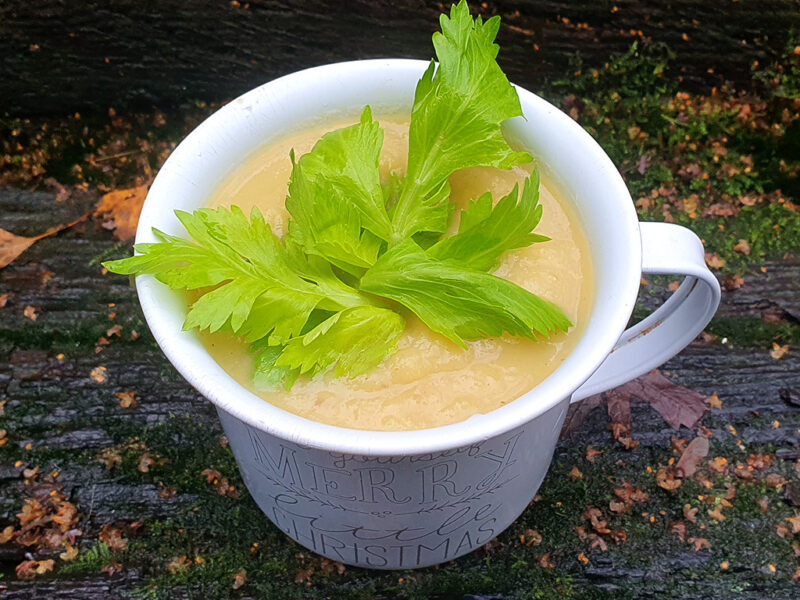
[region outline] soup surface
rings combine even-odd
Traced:
[[[332,371],[312,379],[301,377],[290,391],[265,391],[252,388],[253,359],[245,344],[227,333],[201,334],[204,345],[219,364],[241,384],[277,407],[308,419],[337,426],[378,431],[394,431],[432,428],[462,421],[473,415],[489,412],[511,402],[540,383],[563,362],[577,342],[586,323],[592,298],[591,269],[587,244],[569,208],[557,198],[544,180],[539,191],[544,214],[535,232],[548,236],[552,240],[507,253],[495,274],[508,279],[559,306],[574,325],[569,331],[539,342],[507,336],[470,342],[466,351],[433,331],[412,315],[407,316],[407,324],[396,353],[371,372],[352,379],[334,377]],[[315,128],[268,146],[251,157],[215,191],[209,207],[237,205],[248,214],[252,206],[258,206],[278,237],[284,234],[288,217],[284,205],[291,168],[289,153],[293,147],[297,156],[309,151],[325,132],[351,123]],[[452,199],[460,208],[489,189],[495,202],[528,176],[528,171],[519,167],[509,171],[487,168],[474,168],[461,171],[451,177]],[[408,123],[400,120],[380,119],[385,135],[380,164],[382,177],[405,173],[408,142]]]

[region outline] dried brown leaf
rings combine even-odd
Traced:
[[[183,571],[191,565],[191,561],[184,555],[178,557],[174,557],[167,563],[166,567],[168,571],[173,572]]]
[[[83,221],[88,217],[88,213],[73,221],[65,224],[57,225],[48,229],[43,233],[32,237],[18,236],[0,228],[0,269],[11,263],[29,247],[35,242],[41,239],[52,236],[63,230],[71,227],[78,223]]]
[[[665,377],[656,369],[650,372],[607,393],[608,397],[614,396],[629,400],[632,396],[649,403],[664,419],[673,429],[679,429],[681,425],[692,428],[706,411],[705,396],[687,388],[677,385]],[[608,412],[611,416],[611,407]]]
[[[772,348],[769,353],[773,359],[778,360],[784,357],[788,353],[789,349],[789,345],[780,345],[773,341]]]
[[[684,542],[687,534],[687,527],[685,523],[681,522],[675,522],[670,525],[669,529],[669,533],[677,536],[681,542]]]
[[[107,545],[110,550],[114,552],[124,550],[127,546],[128,539],[122,536],[121,530],[109,523],[104,525],[98,536],[99,540]]]
[[[114,231],[114,236],[120,240],[131,240],[135,235],[142,206],[147,194],[148,185],[141,185],[133,188],[114,190],[101,197],[94,210],[94,217],[103,219],[103,227]]]
[[[237,590],[243,586],[247,581],[247,577],[246,570],[242,567],[234,576],[234,581],[232,587],[235,590]]]
[[[121,408],[131,408],[136,407],[137,403],[135,399],[135,392],[131,390],[128,390],[124,392],[118,392],[114,395],[120,400],[119,404]]]
[[[705,260],[707,265],[712,269],[720,269],[726,265],[726,261],[715,253],[705,253]]]
[[[69,542],[64,542],[65,551],[59,554],[59,558],[63,561],[70,562],[75,559],[78,555],[78,551],[77,547],[73,547]]]
[[[666,490],[671,491],[680,487],[682,483],[681,479],[676,479],[672,470],[662,467],[656,472],[656,481],[659,486]]]
[[[216,480],[218,480],[222,477],[219,471],[211,469],[206,469],[201,472],[201,475],[205,476],[207,483],[212,483]]]
[[[155,465],[156,461],[147,453],[144,453],[140,458],[138,462],[137,468],[139,472],[145,473],[149,472],[151,466]]]
[[[707,511],[709,516],[716,521],[721,522],[727,518],[721,512],[722,505],[717,503],[714,508]]]
[[[778,474],[768,474],[764,481],[770,486],[778,489],[786,484],[786,479],[782,476]]]
[[[728,463],[727,459],[723,457],[718,456],[708,462],[709,468],[713,471],[720,474],[724,473],[727,468]]]
[[[788,517],[784,519],[791,525],[793,534],[800,533],[800,515],[796,515],[793,517]]]
[[[698,436],[691,441],[686,448],[680,458],[675,468],[676,474],[680,477],[691,477],[696,471],[701,460],[707,456],[709,451],[709,443],[707,438]]]
[[[750,245],[748,241],[744,239],[739,239],[737,243],[733,248],[734,251],[745,255],[749,257],[751,250]]]
[[[16,566],[15,570],[17,578],[21,580],[32,580],[38,575],[40,575],[52,571],[54,566],[54,560],[50,559],[41,561],[29,560],[24,561]]]
[[[694,546],[694,550],[697,554],[701,549],[706,549],[710,550],[711,546],[710,542],[706,538],[698,537],[693,537],[688,540]]]

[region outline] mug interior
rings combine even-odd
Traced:
[[[590,319],[575,349],[549,377],[522,397],[490,413],[473,416],[463,422],[427,430],[395,432],[376,432],[335,427],[301,418],[269,404],[236,382],[211,358],[193,331],[181,331],[186,312],[186,296],[157,282],[152,276],[137,276],[136,283],[143,311],[154,337],[173,365],[197,390],[223,410],[257,428],[296,443],[342,453],[377,456],[419,454],[464,446],[498,435],[532,419],[568,397],[596,370],[623,332],[636,300],[641,272],[641,246],[636,214],[627,190],[615,166],[597,144],[579,125],[552,105],[524,89],[518,88],[524,116],[511,120],[503,128],[511,143],[532,153],[545,177],[556,184],[564,200],[570,205],[586,235],[592,255],[594,298]],[[324,122],[349,118],[355,122],[366,103],[378,114],[410,113],[415,86],[428,64],[425,60],[381,59],[328,65],[291,74],[258,87],[226,105],[197,127],[174,151],[156,177],[142,210],[135,242],[154,242],[153,227],[174,235],[187,235],[173,213],[177,209],[192,211],[206,205],[218,185],[262,146]]]

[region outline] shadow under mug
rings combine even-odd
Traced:
[[[569,404],[639,376],[676,354],[701,332],[719,306],[719,283],[706,267],[701,241],[688,229],[666,223],[639,223],[629,194],[616,168],[595,141],[574,121],[538,96],[518,87],[524,118],[514,118],[503,125],[511,144],[531,152],[546,180],[554,181],[574,211],[589,241],[596,295],[584,334],[563,364],[534,389],[500,409],[440,428],[401,432],[373,432],[329,426],[292,415],[265,402],[232,379],[212,359],[193,332],[181,330],[186,311],[186,297],[143,275],[136,282],[144,314],[158,344],[179,372],[216,407],[245,482],[254,500],[277,527],[302,545],[336,561],[369,568],[390,569],[422,567],[448,561],[485,544],[513,522],[533,498],[546,473]],[[205,206],[216,187],[254,152],[273,141],[322,123],[351,116],[354,123],[366,103],[377,115],[411,110],[415,85],[428,64],[423,60],[382,59],[325,65],[281,77],[241,96],[210,116],[176,148],[154,181],[141,214],[136,242],[153,242],[152,228],[184,236],[173,210],[192,210]],[[668,301],[645,320],[626,330],[643,274],[684,274],[684,281]]]

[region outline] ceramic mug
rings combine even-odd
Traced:
[[[211,358],[193,331],[181,331],[186,311],[186,298],[148,276],[138,276],[136,283],[143,311],[154,337],[174,366],[198,391],[215,404],[245,482],[254,500],[279,529],[312,551],[346,564],[383,569],[424,567],[456,558],[488,542],[512,523],[531,501],[546,473],[569,404],[639,376],[673,356],[699,334],[715,312],[720,295],[717,279],[706,269],[701,241],[688,229],[665,223],[639,223],[630,196],[617,170],[596,142],[574,121],[538,96],[518,87],[524,118],[511,119],[503,128],[512,144],[533,154],[545,179],[555,182],[579,220],[591,247],[595,286],[594,304],[583,336],[561,366],[535,388],[502,408],[455,424],[427,430],[392,432],[353,430],[313,422],[272,406],[237,383]],[[174,214],[175,208],[190,211],[205,206],[216,187],[254,152],[273,141],[329,120],[356,119],[366,103],[378,114],[410,113],[416,84],[429,63],[425,61],[384,59],[326,65],[287,75],[245,94],[210,116],[176,148],[154,181],[141,214],[136,242],[155,242],[151,228],[186,236]],[[643,274],[684,274],[683,283],[667,302],[645,320],[626,330]]]

